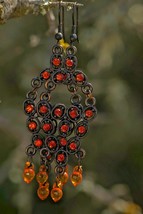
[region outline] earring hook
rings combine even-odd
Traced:
[[[79,42],[78,32],[79,18],[79,12],[77,3],[76,2],[73,6],[72,15],[72,33],[70,37],[71,43],[75,42],[75,41]]]
[[[59,21],[58,28],[58,34],[57,32],[55,36],[56,40],[60,41],[58,40],[64,39],[65,41],[65,31],[64,26],[65,28],[64,23],[64,7],[61,3],[63,2],[61,1],[59,1],[59,8],[58,17]]]

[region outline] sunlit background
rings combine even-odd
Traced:
[[[27,16],[10,20],[5,24],[0,26],[0,214],[7,214],[80,214],[141,214],[143,203],[143,115],[142,111],[143,107],[143,0],[84,0],[79,2],[86,4],[84,8],[80,9],[80,25],[79,29],[80,43],[78,46],[78,54],[79,66],[87,75],[94,87],[94,94],[97,100],[98,117],[91,124],[89,132],[87,137],[83,139],[83,146],[86,151],[86,156],[83,162],[83,166],[84,178],[82,184],[76,188],[72,187],[70,182],[64,187],[64,196],[61,202],[55,204],[49,199],[43,202],[38,199],[36,193],[37,185],[35,180],[31,185],[26,185],[22,179],[22,173],[25,161],[26,161],[25,148],[30,142],[31,137],[27,130],[25,123],[26,117],[23,112],[23,102],[25,98],[25,94],[31,89],[30,84],[31,79],[39,74],[45,67],[49,66],[49,61],[52,47],[55,43],[53,30],[57,25],[57,21],[52,22],[45,16]],[[61,87],[53,96],[63,101],[69,99],[69,94]],[[71,12],[69,11],[66,16],[66,37],[68,42],[69,35],[71,31]],[[57,11],[54,10],[55,16]]]

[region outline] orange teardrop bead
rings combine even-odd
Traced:
[[[49,195],[49,190],[47,186],[40,186],[37,191],[38,198],[39,197],[41,200],[45,200]]]
[[[58,202],[62,197],[63,195],[63,191],[59,188],[53,188],[51,191],[51,197],[54,202]]]
[[[46,171],[41,171],[37,174],[36,179],[39,184],[44,184],[48,179],[48,175]]]
[[[25,168],[24,170],[23,177],[24,181],[29,184],[34,178],[35,176],[35,172],[33,168]]]
[[[80,172],[76,172],[76,171],[72,173],[71,177],[71,181],[73,185],[74,187],[75,185],[75,187],[81,183],[82,179],[82,174]]]
[[[67,172],[65,172],[61,175],[59,175],[59,180],[64,184],[66,184],[68,180],[69,176]]]

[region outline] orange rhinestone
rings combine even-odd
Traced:
[[[49,195],[49,190],[47,186],[40,186],[37,191],[38,198],[39,197],[41,200],[45,200]]]
[[[35,173],[34,169],[30,168],[25,168],[23,174],[23,178],[25,182],[29,184],[34,178],[35,177]]]
[[[71,176],[71,181],[73,185],[74,187],[75,185],[75,187],[81,183],[82,179],[82,174],[79,172],[74,171]]]
[[[41,171],[37,174],[36,179],[37,181],[40,185],[45,183],[48,179],[48,175],[46,171],[41,172],[43,171]]]
[[[53,188],[51,191],[51,197],[54,202],[58,202],[62,197],[63,195],[63,191],[59,188]]]
[[[59,175],[59,180],[64,184],[66,184],[68,181],[69,176],[67,172],[65,172],[61,175]]]

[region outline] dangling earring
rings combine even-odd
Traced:
[[[39,153],[41,164],[38,174],[36,175],[36,179],[39,185],[37,192],[38,195],[41,200],[45,200],[48,196],[49,192],[52,198],[55,203],[63,197],[63,187],[67,182],[69,177],[68,170],[68,157],[72,155],[77,159],[77,164],[74,168],[70,178],[73,185],[76,186],[81,183],[82,179],[82,162],[81,162],[85,155],[84,151],[81,147],[81,139],[84,137],[88,130],[88,122],[96,116],[95,99],[92,94],[93,89],[92,85],[88,82],[87,77],[82,71],[77,69],[77,65],[78,61],[75,55],[77,50],[73,43],[78,41],[78,5],[74,3],[72,14],[72,32],[70,38],[70,44],[64,53],[63,47],[59,45],[60,40],[64,38],[64,9],[62,3],[59,3],[59,23],[58,32],[55,36],[57,44],[53,46],[51,59],[50,60],[50,67],[41,72],[40,75],[32,80],[32,91],[28,92],[24,105],[24,110],[27,116],[28,116],[27,123],[28,130],[32,133],[32,139],[30,144],[26,149],[26,153],[28,157],[28,160],[25,165],[23,176],[26,183],[29,183],[34,179],[35,173],[33,162],[33,158],[36,153]],[[58,84],[64,84],[67,88],[71,95],[70,99],[71,105],[66,107],[63,103],[52,104],[52,98],[51,94]],[[54,160],[56,164],[55,169],[55,181],[52,189],[50,193],[48,179],[51,169],[51,165]],[[44,85],[45,91],[40,94],[40,101],[38,97],[38,92],[42,85]],[[83,106],[81,92],[85,97],[85,103]]]

